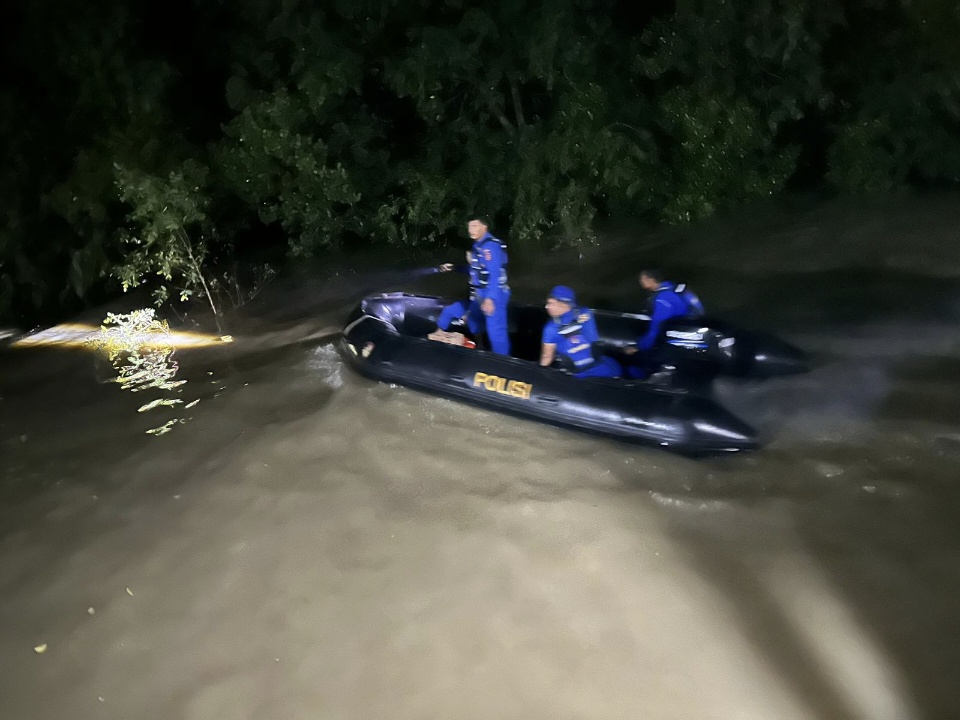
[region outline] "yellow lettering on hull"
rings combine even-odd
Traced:
[[[482,387],[488,391],[513,397],[526,400],[530,400],[532,389],[532,384],[488,374],[481,372],[477,372],[474,377],[473,384],[474,387]]]

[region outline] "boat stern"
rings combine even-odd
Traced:
[[[686,436],[684,444],[693,454],[716,454],[749,451],[759,448],[761,443],[758,431],[749,424],[709,398],[697,398],[690,401],[690,418],[686,424]]]

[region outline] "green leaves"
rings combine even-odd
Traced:
[[[680,6],[674,16],[654,21],[644,33],[634,68],[658,88],[655,113],[661,135],[660,146],[668,181],[667,192],[660,200],[663,217],[672,222],[684,222],[709,216],[721,208],[778,192],[794,173],[800,148],[781,139],[785,128],[806,117],[806,108],[823,96],[821,57],[823,40],[842,18],[834,10],[799,1],[784,3],[777,0],[760,0],[744,5],[723,0],[719,2],[692,2]]]
[[[889,122],[886,118],[872,118],[846,124],[840,128],[830,151],[828,178],[845,191],[856,193],[876,193],[892,190],[902,178],[904,168],[898,166],[897,157],[882,143],[890,131]]]
[[[175,292],[182,301],[201,289],[216,319],[220,311],[206,280],[206,265],[211,249],[212,230],[209,224],[207,187],[208,169],[193,161],[188,161],[164,178],[116,165],[116,182],[120,198],[129,208],[126,227],[121,230],[120,236],[125,249],[123,260],[114,266],[112,273],[120,282],[124,292],[147,282],[154,286],[153,297],[157,305],[167,302]]]
[[[344,213],[360,199],[343,164],[330,158],[326,144],[311,131],[312,116],[302,99],[294,97],[285,90],[277,90],[245,108],[225,130],[229,140],[222,145],[217,156],[223,176],[231,188],[245,203],[255,208],[260,221],[266,224],[279,223],[290,235],[291,251],[296,255],[306,255],[338,243],[343,227]]]
[[[590,242],[595,218],[615,213],[684,223],[777,191],[806,171],[847,192],[884,192],[911,181],[960,183],[960,86],[957,82],[959,15],[954,3],[914,2],[825,3],[808,0],[690,0],[666,5],[607,0],[559,0],[555,3],[337,0],[319,5],[301,0],[240,0],[228,9],[201,3],[163,12],[98,0],[68,10],[63,0],[38,0],[23,9],[23,32],[14,38],[14,71],[35,93],[0,92],[0,138],[10,150],[0,171],[6,210],[0,221],[0,313],[63,312],[103,299],[112,282],[126,289],[149,283],[158,303],[205,299],[216,312],[217,279],[235,259],[235,237],[285,237],[290,256],[317,254],[341,245],[444,243],[474,211],[490,212],[513,247],[539,241]],[[183,54],[148,42],[156,22],[170,22],[168,12],[185,12]]]
[[[661,106],[668,127],[678,143],[674,151],[672,197],[668,199],[663,211],[664,217],[673,222],[684,222],[708,217],[719,208],[774,193],[793,172],[797,148],[777,147],[768,126],[756,108],[743,98],[724,98],[678,88],[664,97]]]

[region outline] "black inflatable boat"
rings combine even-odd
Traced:
[[[595,433],[623,441],[656,445],[687,454],[711,454],[754,449],[758,444],[756,431],[711,398],[681,386],[661,386],[649,382],[600,378],[578,379],[558,369],[540,367],[537,362],[541,332],[547,317],[544,309],[533,306],[511,307],[509,315],[514,358],[426,339],[436,328],[436,318],[448,299],[389,292],[365,298],[349,319],[338,345],[349,364],[363,375],[549,423]],[[683,365],[704,374],[761,377],[799,371],[806,366],[801,352],[785,344],[756,334],[735,332],[733,326],[701,321],[673,323],[667,332],[683,333],[672,338],[683,343],[668,348],[669,357],[683,359]],[[635,340],[647,321],[641,316],[602,312],[595,313],[602,339],[611,352]]]

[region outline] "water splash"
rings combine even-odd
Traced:
[[[318,373],[326,384],[335,389],[339,389],[344,385],[343,374],[343,362],[332,345],[323,345],[314,348],[310,351],[307,362],[309,369]]]

